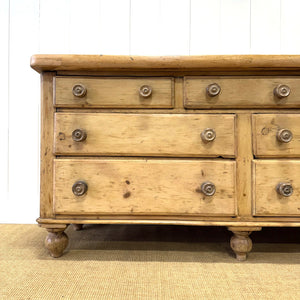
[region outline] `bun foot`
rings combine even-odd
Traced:
[[[228,229],[233,232],[234,235],[232,237],[230,241],[230,245],[233,251],[234,251],[236,255],[236,259],[239,261],[244,261],[247,259],[247,255],[252,249],[252,241],[249,237],[249,236],[252,232],[253,231],[258,231],[262,229],[260,227],[250,228],[229,227]]]
[[[252,242],[249,236],[252,233],[250,232],[232,232],[235,234],[233,235],[230,241],[230,245],[232,249],[235,253],[236,255],[236,259],[240,261],[245,261],[247,258],[247,253],[251,251],[252,249]]]
[[[63,230],[59,229],[47,229],[48,233],[48,235],[45,240],[45,245],[49,252],[52,257],[56,258],[61,257],[68,244],[68,237],[64,232]]]

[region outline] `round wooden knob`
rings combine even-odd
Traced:
[[[210,97],[214,97],[218,95],[219,95],[220,91],[221,91],[221,87],[216,83],[215,83],[208,85],[206,89],[207,93]]]
[[[276,134],[277,138],[278,141],[283,143],[287,143],[291,141],[293,137],[293,135],[291,131],[287,129],[280,129],[279,131],[278,129],[277,136]]]
[[[82,84],[77,84],[73,86],[72,92],[74,96],[82,98],[83,97],[87,94],[87,90],[85,86]]]
[[[202,141],[206,143],[211,142],[214,140],[215,140],[216,136],[216,132],[212,129],[210,128],[205,129],[201,134]]]
[[[216,190],[216,189],[215,185],[211,182],[207,181],[207,182],[202,183],[201,188],[202,193],[207,196],[211,196],[215,194]]]
[[[72,187],[72,191],[75,196],[82,196],[87,193],[88,188],[87,184],[83,181],[76,181],[73,185]]]
[[[85,130],[83,129],[75,129],[72,133],[72,139],[76,142],[81,142],[85,140],[86,140],[87,136],[87,134]]]
[[[281,84],[277,86],[274,90],[274,95],[278,98],[280,99],[285,98],[289,96],[291,91],[289,87],[287,85],[283,85]]]
[[[283,195],[281,196],[287,197],[291,196],[293,193],[293,188],[291,184],[289,183],[279,183],[276,188],[278,194]]]
[[[141,86],[139,91],[141,96],[145,98],[149,97],[152,93],[152,89],[151,86],[146,85],[142,85],[144,86]]]

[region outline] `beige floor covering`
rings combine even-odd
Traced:
[[[64,256],[58,259],[51,259],[42,245],[47,232],[36,225],[4,225],[0,226],[0,299],[120,299],[167,299],[290,299],[300,299],[300,228],[276,229],[265,229],[261,232],[253,233],[254,247],[247,261],[242,263],[235,261],[229,247],[228,242],[231,233],[224,228],[200,227],[105,225],[86,226],[81,232],[74,232],[71,226],[66,231],[70,238],[70,243]]]

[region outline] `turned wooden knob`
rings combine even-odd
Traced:
[[[277,86],[274,90],[274,95],[278,98],[280,99],[285,98],[289,96],[291,91],[289,87],[289,86],[281,84]]]
[[[72,92],[74,96],[82,98],[83,97],[87,94],[87,90],[85,86],[82,84],[77,84],[73,86]]]
[[[76,142],[81,142],[85,140],[86,140],[87,136],[87,134],[85,130],[83,129],[75,129],[72,133],[72,139]]]
[[[214,140],[215,140],[216,136],[216,132],[212,129],[210,128],[208,128],[203,131],[202,131],[201,135],[202,141],[206,143],[211,142]]]
[[[207,181],[203,183],[202,182],[201,189],[202,193],[206,196],[211,196],[215,194],[216,188],[214,184],[211,182]]]
[[[293,193],[293,189],[292,184],[288,183],[280,183],[276,186],[276,190],[279,195],[286,197],[290,197]]]
[[[88,188],[87,184],[83,181],[76,181],[73,185],[72,187],[72,191],[75,196],[82,196],[87,193]]]
[[[278,141],[283,143],[287,143],[291,141],[293,137],[293,135],[291,131],[287,129],[282,129],[278,130],[278,131],[276,136]]]
[[[211,97],[215,97],[215,96],[219,95],[219,94],[221,90],[221,88],[217,83],[213,83],[213,84],[208,85],[206,89],[207,94]]]
[[[149,97],[152,93],[152,87],[148,85],[143,85],[142,87],[141,85],[139,92],[141,96],[145,98]]]

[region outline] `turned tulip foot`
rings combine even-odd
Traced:
[[[49,252],[52,257],[56,258],[62,256],[62,255],[68,244],[68,237],[64,231],[65,230],[59,229],[47,228],[48,234],[45,240],[45,245]]]
[[[72,224],[72,226],[75,231],[79,231],[83,229],[83,224]]]
[[[239,261],[244,261],[247,259],[247,255],[252,249],[252,241],[249,236],[252,232],[253,231],[258,231],[262,229],[259,227],[252,228],[248,228],[242,227],[244,228],[238,227],[229,227],[228,229],[233,232],[234,235],[232,237],[230,241],[230,245],[232,249],[236,255],[236,259]]]

